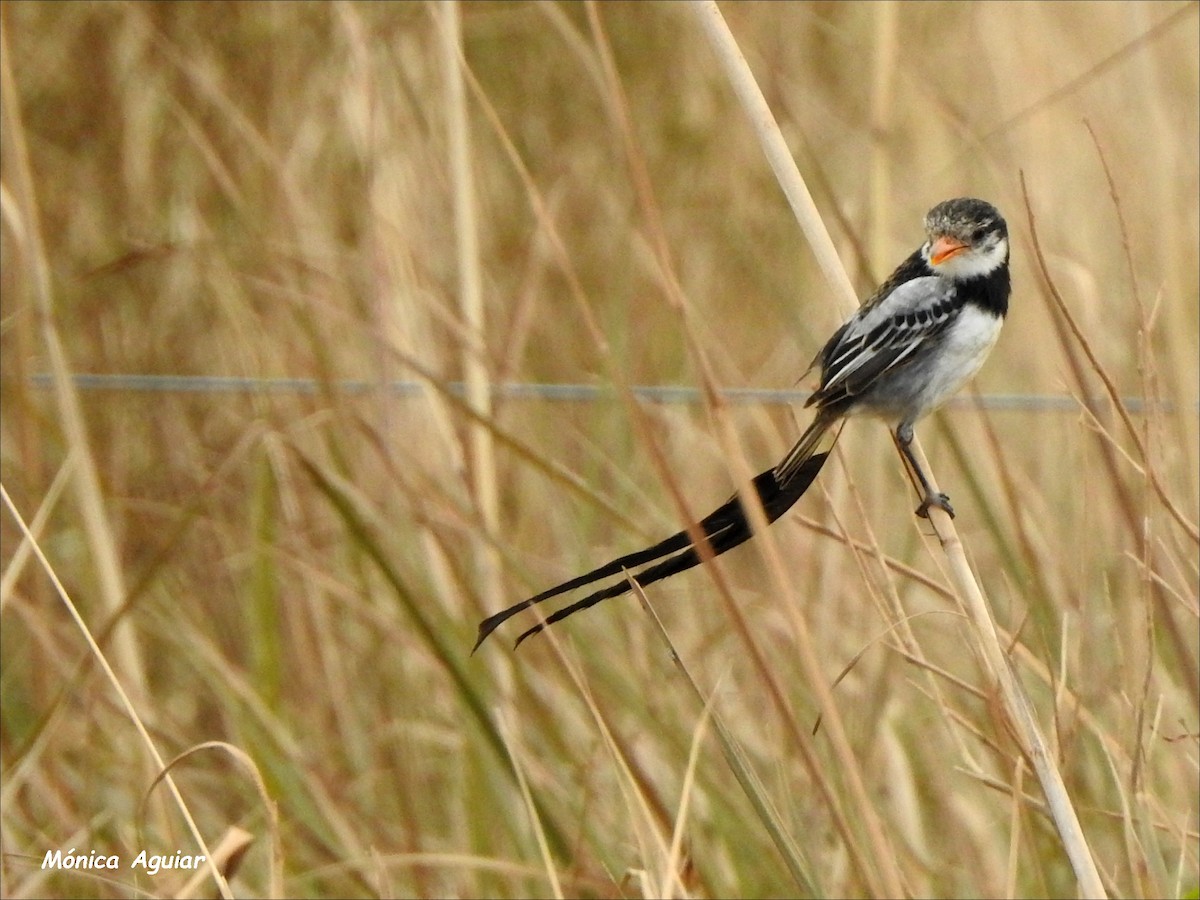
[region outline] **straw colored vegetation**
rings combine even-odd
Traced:
[[[784,403],[629,400],[634,385],[788,389],[842,315],[692,9],[677,3],[492,3],[448,4],[4,3],[2,357],[2,892],[4,896],[270,895],[321,896],[1076,896],[1076,878],[934,540],[883,426],[852,421],[817,486],[767,537],[646,592],[665,632],[635,597],[610,600],[512,651],[524,614],[469,657],[481,616],[677,529],[779,458],[804,422]],[[950,196],[983,196],[1005,212],[1013,237],[1014,300],[1004,334],[975,386],[917,429],[1015,670],[1029,695],[1109,895],[1197,896],[1198,826],[1198,7],[1193,2],[1060,4],[726,3],[722,5],[861,297],[918,243],[923,211]],[[80,384],[83,373],[239,377],[238,389],[161,390],[161,383]],[[206,872],[134,868],[138,852],[217,856],[227,887]],[[592,384],[600,393],[582,401],[503,393],[507,382]],[[119,870],[41,868],[46,851],[119,856]],[[803,662],[801,634],[817,648],[818,685]]]

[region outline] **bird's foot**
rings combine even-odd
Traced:
[[[944,493],[932,493],[927,496],[916,510],[916,514],[920,517],[925,518],[929,518],[928,510],[932,506],[938,506],[948,514],[952,520],[955,516],[954,511],[950,503],[948,495]]]

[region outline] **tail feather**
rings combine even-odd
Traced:
[[[484,639],[502,623],[517,613],[545,600],[605,578],[656,560],[666,555],[688,547],[691,541],[686,529],[648,548],[620,557],[582,575],[578,576],[520,602],[486,618],[480,624],[475,650]]]
[[[623,556],[485,618],[480,624],[472,654],[494,630],[513,615],[544,600],[607,577],[668,557],[634,575],[632,580],[643,587],[696,566],[704,558],[685,529],[648,548]],[[752,483],[768,523],[772,523],[794,505],[806,491],[824,464],[840,429],[834,429],[830,442],[822,441],[832,422],[819,415],[780,465],[757,475]],[[697,524],[715,557],[739,545],[754,535],[750,520],[736,494]],[[554,623],[612,597],[619,596],[631,590],[629,579],[624,578],[557,611],[519,636],[516,645]]]
[[[795,480],[784,491],[775,480],[773,469],[761,473],[754,482],[769,525],[785,513],[803,494],[823,465],[828,456],[826,452],[811,456],[797,471]],[[753,528],[736,495],[714,513],[730,520],[723,530],[714,535],[704,532],[714,558],[738,546],[753,536]],[[630,580],[623,579],[557,611],[519,636],[513,648],[546,627],[606,599],[631,591]],[[643,587],[698,565],[704,559],[697,546],[693,546],[633,576],[633,582]]]

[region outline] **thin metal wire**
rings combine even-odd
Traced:
[[[154,393],[201,393],[218,394],[241,393],[313,395],[323,389],[318,379],[220,376],[183,376],[106,373],[82,373],[72,376],[79,390]],[[566,402],[591,402],[617,396],[617,392],[602,385],[561,383],[504,382],[493,385],[496,399],[531,400],[535,399]],[[961,395],[952,399],[950,405],[976,407],[997,411],[1063,412],[1079,409],[1079,402],[1072,396],[993,394],[977,397]],[[809,391],[751,388],[725,388],[720,393],[729,402],[737,404],[787,405],[805,401]],[[416,380],[399,380],[383,383],[360,380],[337,380],[331,387],[336,393],[363,394],[385,389],[400,396],[419,396],[426,386]],[[696,404],[702,401],[700,389],[688,386],[642,385],[632,387],[633,394],[645,400],[667,404]],[[31,375],[30,381],[36,389],[49,389],[53,382],[49,373]],[[1122,401],[1130,412],[1141,413],[1146,410],[1143,398],[1129,397]],[[462,382],[452,381],[443,386],[458,396],[466,392]],[[1164,402],[1160,410],[1170,412],[1174,405]],[[1101,406],[1108,401],[1098,397],[1094,401]]]

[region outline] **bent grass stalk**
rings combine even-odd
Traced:
[[[192,836],[205,856],[206,866],[222,897],[232,900],[233,895],[222,873],[217,867],[212,854],[189,808],[173,778],[168,773],[168,768],[136,707],[124,687],[120,678],[97,643],[77,607],[61,582],[54,568],[44,554],[41,547],[10,498],[6,488],[0,483],[0,497],[29,543],[43,570],[53,584],[56,592],[78,628],[138,734],[160,776],[166,781],[168,789]]]
[[[929,517],[940,542],[958,595],[974,625],[974,633],[993,678],[997,682],[1024,749],[1031,759],[1085,897],[1107,896],[1061,776],[1041,734],[1028,701],[1000,645],[986,601],[965,556],[965,549],[950,516],[940,509]],[[773,167],[795,209],[802,210],[801,221],[832,285],[846,287],[850,284],[820,217],[768,108],[716,5],[711,1],[693,6],[726,67],[726,71],[770,155]],[[802,626],[797,632],[802,638],[801,654],[824,713],[831,718],[833,738],[845,760],[854,760],[828,689],[824,688],[820,667]],[[888,845],[858,777],[851,782],[862,801],[861,809],[880,850]],[[773,547],[768,543],[772,574],[786,596],[788,583]],[[900,878],[894,855],[884,852],[881,859],[892,862],[890,892],[899,891]],[[921,449],[915,441],[911,449],[926,473],[931,472]],[[756,531],[765,531],[766,521],[760,508],[757,513]],[[752,496],[742,498],[746,506],[756,506]],[[857,774],[857,765],[852,765],[849,772]]]
[[[168,754],[223,739],[252,758],[279,813],[284,893],[314,896],[515,896],[552,890],[508,750],[487,732],[504,721],[565,895],[888,895],[887,866],[910,895],[1066,896],[1080,891],[926,524],[912,519],[883,429],[854,425],[809,502],[745,549],[649,593],[706,700],[697,701],[633,599],[605,606],[511,655],[503,643],[467,660],[476,615],[490,612],[475,574],[479,547],[499,552],[498,591],[511,601],[603,553],[654,539],[742,481],[743,457],[766,464],[798,427],[768,405],[711,402],[712,385],[786,385],[855,299],[828,291],[689,4],[461,4],[463,101],[447,96],[448,50],[438,5],[247,5],[235,14],[190,3],[158,6],[3,4],[4,62],[14,76],[66,376],[135,374],[116,390],[79,394],[106,520],[127,587],[115,611],[101,597],[98,555],[80,506],[80,475],[33,291],[30,234],[10,127],[4,128],[0,480],[83,613],[119,678],[118,633],[132,629],[145,665],[149,732]],[[1039,411],[957,405],[920,434],[968,514],[957,521],[1010,663],[1029,692],[1111,894],[1192,897],[1196,881],[1196,491],[1196,223],[1195,4],[1116,4],[956,5],[722,4],[856,284],[872,285],[917,208],[952,193],[978,193],[1020,210],[1019,169],[1027,173],[1040,248],[1078,332],[1057,311],[1021,214],[1014,214],[1014,310],[977,390],[1062,395]],[[46,843],[124,855],[153,764],[130,769],[127,715],[6,509],[2,544],[0,710],[6,743],[0,807],[6,854],[0,892],[16,896],[210,892],[172,872],[155,884],[39,870]],[[233,892],[272,896],[268,818],[243,773],[206,753],[171,771]],[[449,144],[454,105],[467,114],[490,383],[592,381],[589,403],[517,396],[483,414],[457,391],[477,345],[461,309]],[[872,840],[794,629],[803,614],[888,844]],[[302,379],[309,392],[141,392],[134,379],[183,376],[251,383]],[[473,476],[471,436],[482,429],[495,445],[500,533],[485,528]],[[623,396],[624,384],[698,385],[700,409]],[[160,786],[144,838],[193,845]],[[1084,345],[1124,397],[1135,437],[1109,401]],[[736,739],[743,779],[720,757],[718,720]],[[258,838],[234,871],[239,844],[230,814]],[[411,371],[421,391],[395,396],[381,386]],[[783,594],[768,556],[778,551],[797,590]],[[326,476],[323,489],[288,452],[293,448]]]

